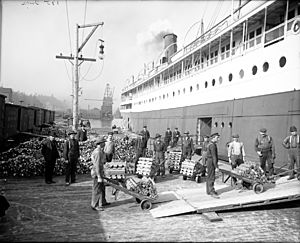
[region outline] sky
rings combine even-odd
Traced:
[[[144,65],[158,59],[163,51],[163,41],[162,36],[167,32],[177,34],[178,50],[191,41],[199,34],[200,21],[203,17],[205,31],[211,25],[213,20],[217,22],[230,13],[231,0],[217,1],[149,1],[133,0],[129,1],[55,0],[2,0],[2,28],[1,73],[0,86],[5,87],[28,94],[52,95],[68,104],[71,104],[73,66],[70,61],[56,58],[61,53],[66,56],[75,53],[75,24],[83,25],[104,22],[103,26],[99,26],[83,48],[81,55],[87,58],[97,58],[96,62],[85,61],[80,65],[79,84],[80,88],[79,107],[85,109],[96,107],[100,108],[102,102],[85,99],[103,99],[105,87],[108,83],[113,91],[114,101],[113,110],[119,107],[121,98],[121,91],[132,74],[136,77],[143,69]],[[79,46],[83,42],[87,35],[91,32],[92,28],[80,28],[79,33]],[[99,59],[99,39],[104,40],[104,54],[103,59]]]

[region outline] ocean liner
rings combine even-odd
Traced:
[[[275,168],[284,165],[287,160],[287,152],[282,146],[282,141],[289,133],[289,127],[294,124],[300,131],[300,15],[300,1],[277,1],[240,1],[240,5],[231,11],[231,14],[181,49],[177,50],[177,35],[170,33],[164,36],[164,55],[161,59],[159,65],[154,65],[144,74],[143,78],[134,79],[122,89],[120,110],[123,117],[125,126],[133,131],[139,131],[146,124],[152,136],[157,132],[163,134],[169,126],[172,130],[177,126],[182,133],[187,130],[193,135],[196,145],[201,145],[204,135],[217,132],[221,135],[218,147],[220,158],[227,155],[227,145],[233,133],[238,133],[245,145],[246,153],[246,160],[259,161],[254,149],[254,142],[259,133],[260,128],[265,127],[269,135],[274,138],[276,153]]]

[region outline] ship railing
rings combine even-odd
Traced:
[[[284,29],[285,23],[282,23],[276,27],[265,32],[265,38],[264,43],[266,44],[270,44],[275,42],[282,38],[284,35]]]

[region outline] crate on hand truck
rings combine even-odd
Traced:
[[[175,171],[179,172],[181,167],[181,163],[182,153],[181,151],[170,151],[168,154],[167,158],[168,160],[168,164],[169,172],[171,175],[173,171]]]
[[[150,176],[151,172],[151,171],[153,168],[153,158],[140,157],[137,165],[137,169],[136,171],[137,175],[142,176]]]
[[[201,161],[197,161],[185,159],[182,163],[180,173],[182,174],[183,178],[183,180],[187,180],[188,178],[192,180],[194,180],[198,183],[202,182],[201,181],[201,177],[204,177],[206,171],[205,166],[204,166],[199,162]]]

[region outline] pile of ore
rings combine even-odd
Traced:
[[[41,152],[41,145],[44,138],[31,138],[30,140],[22,143],[4,152],[0,153],[0,177],[7,177],[11,176],[16,177],[23,177],[40,176],[44,175],[45,162]],[[134,162],[136,154],[134,138],[123,139],[125,138],[120,136],[114,136],[115,148],[115,159],[121,161],[126,162],[126,173],[134,170]],[[80,146],[80,155],[79,162],[77,166],[77,174],[85,174],[90,173],[90,169],[92,165],[92,162],[90,157],[93,151],[96,147],[95,141],[90,139],[83,142],[79,142]],[[64,137],[64,130],[56,128],[57,136],[61,138],[56,138],[60,157],[56,162],[54,173],[56,175],[65,175],[65,162],[63,158],[63,149],[65,140]],[[43,134],[49,134],[49,131],[53,131],[55,128],[43,128]],[[150,155],[151,151],[147,154]]]
[[[42,140],[39,138],[33,138],[23,143],[0,154],[0,177],[7,177],[11,176],[16,177],[23,177],[40,176],[44,175],[45,163],[43,156],[41,153],[42,144]],[[77,173],[82,174],[89,173],[91,164],[90,157],[92,151],[94,150],[95,146],[92,141],[88,141],[80,146],[81,154],[77,168]],[[65,174],[65,162],[63,158],[63,151],[64,139],[57,139],[58,150],[61,157],[56,161],[54,172],[55,175],[61,175]]]
[[[154,199],[158,196],[157,189],[156,189],[154,181],[150,178],[146,178],[144,177],[143,179],[137,182],[135,182],[133,178],[129,178],[131,179],[126,181],[126,186],[128,190],[132,191],[141,195],[146,196],[150,198]]]
[[[258,181],[263,182],[261,183],[267,182],[267,178],[263,170],[259,165],[254,162],[248,161],[246,161],[246,162],[240,165],[236,168],[234,170],[236,173],[244,177],[254,181]]]

